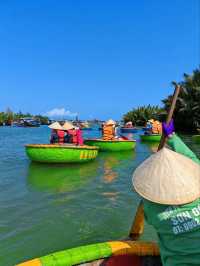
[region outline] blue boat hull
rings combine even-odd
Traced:
[[[137,128],[121,128],[120,131],[121,129],[121,133],[136,133],[138,131]]]

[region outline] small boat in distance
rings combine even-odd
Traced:
[[[138,131],[136,127],[134,127],[132,122],[130,121],[128,122],[122,127],[121,127],[120,131],[121,129],[121,133],[136,133]]]
[[[40,121],[31,117],[24,117],[26,118],[21,118],[17,121],[14,121],[12,124],[12,126],[19,127],[40,127],[41,124]]]
[[[121,127],[120,131],[121,129],[121,133],[135,133],[139,130],[138,129],[134,127],[132,128],[125,127]]]
[[[86,122],[81,122],[79,125],[80,129],[83,130],[92,130],[92,128],[90,124],[89,125],[88,121],[84,121]]]

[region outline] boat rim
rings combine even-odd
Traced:
[[[146,134],[142,134],[139,136],[149,136],[147,137],[152,136],[163,136],[160,134],[152,134],[146,135],[148,134],[144,135]]]
[[[110,143],[111,142],[115,143],[120,142],[124,143],[124,142],[128,143],[126,142],[136,142],[136,140],[116,140],[118,139],[114,140],[110,140],[96,139],[86,139],[83,141],[91,141],[102,142],[106,142]]]
[[[67,149],[88,150],[97,150],[100,148],[96,146],[82,145],[82,146],[66,144],[28,144],[24,146],[27,148],[58,148]]]
[[[135,130],[139,128],[133,127],[129,128],[131,127],[119,127],[122,129],[135,129]]]

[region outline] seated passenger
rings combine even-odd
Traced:
[[[52,129],[51,133],[50,142],[51,144],[58,143],[58,139],[57,130],[53,129]]]
[[[114,140],[115,138],[115,128],[116,122],[110,119],[111,120],[109,120],[104,124],[103,129],[103,133],[102,131],[103,136],[103,140]]]
[[[77,130],[77,145],[83,145],[84,144],[82,134],[82,132],[80,128],[75,129]]]
[[[162,132],[162,124],[158,121],[154,121],[152,124],[152,134],[160,134],[161,136]]]
[[[49,128],[53,129],[52,130],[51,134],[50,141],[51,144],[60,143],[61,141],[61,135],[63,135],[59,132],[62,131],[62,127],[61,126],[58,122],[56,122],[52,123],[50,126],[49,124]]]
[[[75,129],[74,128],[74,126],[71,122],[67,121],[66,121],[62,127],[65,133],[64,142],[65,143],[72,143],[72,136],[69,132],[69,130]]]
[[[125,124],[125,128],[133,128],[133,124],[132,121],[130,121]]]
[[[152,134],[152,125],[154,121],[153,119],[149,120],[148,120],[146,124],[145,135],[149,135]]]
[[[71,123],[67,121],[66,121],[64,125],[63,124],[63,129],[64,129],[66,134],[65,137],[65,143],[71,143],[77,145],[83,145],[82,131],[78,128],[76,127]]]
[[[61,144],[65,143],[64,142],[65,133],[63,129],[61,130],[57,130],[58,139],[58,143]]]

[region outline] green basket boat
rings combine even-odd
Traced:
[[[135,241],[112,241],[110,242],[100,243],[78,247],[58,252],[28,261],[17,265],[18,266],[71,266],[75,265],[90,266],[102,266],[100,265],[109,266],[144,266],[142,265],[151,266],[162,266],[159,254],[159,249],[156,243],[151,242]]]
[[[26,148],[26,153],[30,160],[37,162],[46,163],[80,163],[87,162],[96,158],[98,154],[98,147],[93,147],[84,145],[84,146],[65,145],[65,144],[60,145],[58,144],[29,144],[25,146]]]
[[[91,146],[95,146],[99,147],[99,150],[102,151],[121,151],[130,150],[134,149],[136,145],[136,141],[134,140],[113,140],[109,141],[100,139],[88,139],[84,141],[85,144]]]
[[[152,134],[150,135],[140,135],[141,140],[145,142],[160,142],[162,136],[157,134]]]
[[[193,141],[200,144],[200,135],[193,135],[192,137]]]

